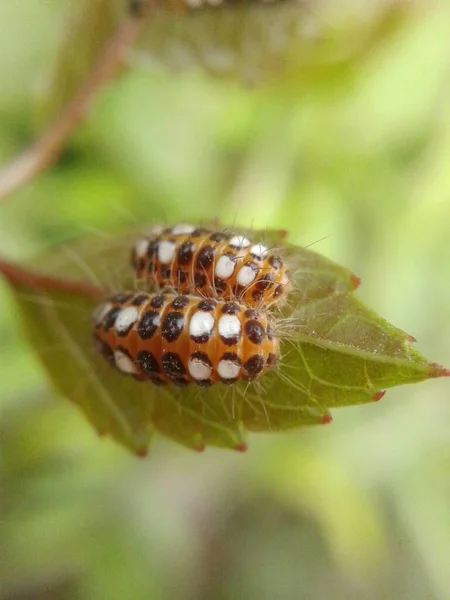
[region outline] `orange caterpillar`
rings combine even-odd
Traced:
[[[193,225],[179,224],[172,228],[155,228],[149,236],[138,240],[132,251],[132,262],[138,277],[162,288],[169,286],[183,293],[194,293],[209,297],[228,299],[235,298],[251,306],[269,306],[286,296],[290,281],[290,273],[280,256],[260,243],[254,243],[245,235],[203,228],[197,228]]]
[[[104,358],[122,372],[141,380],[149,380],[156,385],[174,384],[182,387],[194,382],[198,385],[205,387],[219,381],[230,384],[240,380],[253,380],[276,364],[279,357],[279,342],[273,331],[270,318],[264,311],[249,307],[239,302],[172,294],[138,292],[130,294],[119,294],[108,299],[96,309],[93,316],[94,334],[100,352]]]

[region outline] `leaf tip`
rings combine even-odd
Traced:
[[[246,452],[248,449],[248,444],[245,442],[241,442],[234,447],[235,450],[239,452]]]
[[[372,400],[373,402],[377,402],[383,398],[386,393],[386,390],[382,390],[380,391],[379,391],[372,396]]]
[[[198,445],[194,447],[194,450],[199,453],[200,453],[204,452],[206,447],[204,443],[199,443]]]
[[[410,334],[406,334],[405,332],[406,340],[411,343],[416,343],[417,341],[417,339],[413,336]]]
[[[449,377],[450,375],[450,369],[446,368],[441,365],[437,363],[431,363],[430,366],[430,374],[429,372],[430,377],[434,378],[443,377]]]
[[[361,282],[361,278],[356,275],[357,274],[351,273],[350,278],[350,282],[353,290],[357,289],[360,286]]]
[[[320,422],[322,424],[328,424],[332,422],[333,420],[333,418],[331,412],[327,412],[322,418]]]

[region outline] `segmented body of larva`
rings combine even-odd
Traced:
[[[132,262],[138,278],[157,286],[161,289],[168,286],[182,293],[193,293],[208,297],[228,299],[237,299],[251,306],[270,306],[286,297],[290,282],[290,273],[280,256],[274,251],[259,243],[254,243],[245,235],[192,226],[187,224],[180,224],[170,228],[156,228],[146,237],[142,238],[134,245],[132,253]]]
[[[219,381],[230,384],[240,380],[252,380],[276,365],[279,357],[279,342],[274,332],[271,317],[264,311],[251,308],[240,302],[186,295],[135,292],[128,294],[119,294],[108,299],[96,309],[93,316],[94,336],[100,352],[104,358],[122,372],[141,380],[149,380],[156,385],[174,384],[183,387],[193,382],[204,387]]]

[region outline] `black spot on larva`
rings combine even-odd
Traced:
[[[203,288],[206,284],[207,279],[206,278],[205,274],[202,272],[196,272],[194,278],[194,282],[196,287],[199,288]]]
[[[263,296],[264,295],[262,291],[257,290],[253,290],[252,293],[252,299],[256,301],[260,301]]]
[[[169,235],[172,234],[173,229],[172,227],[168,227],[164,229],[162,233],[165,235]]]
[[[197,255],[196,264],[196,268],[208,269],[212,264],[214,259],[215,251],[213,247],[209,245],[202,247]]]
[[[166,302],[166,297],[161,294],[158,294],[158,295],[154,297],[150,303],[150,306],[153,308],[161,308],[162,305],[163,307],[165,300]]]
[[[166,352],[162,358],[162,367],[167,376],[174,380],[180,379],[186,374],[186,370],[180,357],[177,353],[171,352]]]
[[[259,317],[259,315],[257,311],[253,309],[248,309],[244,312],[244,316],[249,319],[256,319],[256,321]]]
[[[113,296],[110,299],[111,302],[120,304],[124,304],[130,300],[133,296],[133,294],[117,294]]]
[[[140,306],[141,305],[148,300],[148,295],[146,294],[138,294],[133,298],[132,305],[136,306]]]
[[[149,376],[150,381],[155,385],[161,387],[168,384],[168,383],[161,378],[155,375],[150,375],[152,376]]]
[[[212,363],[207,353],[198,351],[191,353],[190,359],[195,359],[199,360],[206,365],[212,368]]]
[[[268,289],[273,286],[274,276],[272,273],[267,273],[257,280],[255,286],[258,290],[262,290],[263,291]]]
[[[218,242],[216,243],[229,239],[229,236],[226,234],[222,232],[216,232],[212,234],[211,234],[209,238],[211,242]]]
[[[187,241],[180,245],[177,253],[178,263],[181,265],[187,265],[191,262],[193,255],[194,245],[191,241]]]
[[[160,273],[162,278],[167,280],[171,278],[171,267],[168,265],[161,265],[160,269]]]
[[[196,336],[190,335],[190,339],[193,341],[197,344],[201,344],[205,343],[211,338],[212,334],[212,332],[207,332],[202,335],[198,336]]]
[[[160,368],[157,361],[152,353],[145,350],[140,350],[137,354],[136,358],[137,362],[143,371],[148,375],[152,375],[156,374],[160,372]]]
[[[239,305],[233,302],[226,302],[222,307],[221,311],[223,314],[234,315],[238,313],[240,309]]]
[[[244,363],[243,367],[247,374],[248,378],[254,378],[261,373],[264,367],[264,360],[263,356],[259,355],[253,355]]]
[[[269,353],[267,359],[267,365],[272,367],[273,366],[278,362],[278,357],[277,355],[273,353]]]
[[[147,254],[148,258],[151,259],[153,258],[157,250],[158,246],[158,241],[156,240],[152,240],[154,241],[151,241],[148,247]]]
[[[203,300],[198,304],[197,309],[202,311],[209,312],[213,311],[214,310],[216,305],[216,301],[212,299],[206,299],[204,300]]]
[[[216,292],[220,294],[225,292],[227,289],[227,285],[224,280],[223,280],[219,278],[215,278],[214,281],[214,288]]]
[[[121,308],[120,306],[116,306],[111,309],[110,310],[105,316],[103,322],[103,327],[105,332],[111,329],[113,326],[117,317],[118,313],[120,312]]]
[[[185,307],[189,302],[189,298],[187,296],[179,295],[181,296],[177,296],[171,304],[171,308],[172,307],[176,309],[181,309]]]
[[[187,273],[183,270],[180,268],[178,268],[176,274],[176,281],[180,284],[185,283],[187,280]]]
[[[208,379],[209,380],[195,380],[195,382],[198,386],[206,388],[207,387],[211,386],[213,382],[212,381]]]
[[[151,338],[157,330],[159,326],[159,320],[160,314],[156,311],[150,310],[143,313],[141,317],[137,331],[140,338],[146,340]]]
[[[114,355],[112,350],[107,343],[102,340],[94,333],[94,343],[97,351],[110,365],[114,366],[115,362],[114,359]]]
[[[265,337],[265,333],[264,329],[260,323],[255,320],[250,320],[245,323],[245,332],[249,340],[255,344],[261,344]]]
[[[239,366],[241,366],[242,362],[238,354],[233,352],[224,352],[220,358],[220,360],[225,360],[230,361]]]
[[[192,238],[199,237],[209,233],[209,230],[204,228],[197,228],[190,234]]]
[[[181,312],[174,311],[167,314],[164,319],[161,327],[161,331],[162,337],[171,343],[177,340],[182,333],[185,321],[184,316]]]
[[[279,269],[282,267],[283,263],[280,257],[276,255],[271,255],[268,259],[270,266],[271,266],[275,269]]]
[[[238,343],[241,336],[240,332],[238,335],[230,337],[225,337],[221,335],[220,338],[223,343],[228,346],[232,346],[237,344]]]
[[[273,297],[278,297],[283,294],[284,290],[284,285],[282,284],[278,284],[280,285],[277,285],[273,293]]]

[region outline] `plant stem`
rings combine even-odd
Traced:
[[[106,292],[105,290],[82,281],[71,280],[33,272],[19,267],[0,258],[0,272],[11,284],[21,284],[29,287],[35,290],[49,290],[65,292],[71,294],[91,297],[96,298],[101,298],[105,296]]]
[[[66,140],[85,115],[96,93],[110,80],[114,77],[123,60],[128,49],[137,37],[145,20],[132,15],[124,19],[111,39],[74,97],[37,141],[16,157],[5,167],[0,172],[0,202],[4,200],[12,193],[31,180],[41,171],[56,161],[63,149]]]

